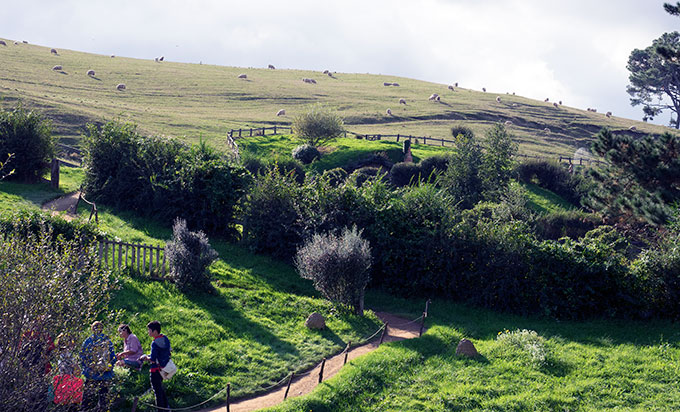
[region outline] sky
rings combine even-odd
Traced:
[[[59,0],[0,0],[0,37],[63,49],[148,59],[163,55],[169,61],[248,67],[266,67],[270,64],[283,68],[392,75],[446,84],[458,83],[462,87],[502,94],[508,92],[536,99],[562,100],[565,105],[584,109],[590,107],[619,116],[639,120],[643,117],[641,107],[631,107],[626,89],[628,82],[627,59],[634,48],[644,49],[665,32],[680,30],[680,18],[665,14],[662,0],[350,0],[343,1],[267,0],[230,1],[206,0],[183,1],[173,0]],[[655,118],[655,123],[668,124],[670,113]]]

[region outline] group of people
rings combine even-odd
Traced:
[[[70,409],[78,409],[79,405],[82,410],[108,410],[107,394],[114,375],[113,370],[114,366],[127,367],[140,372],[144,362],[150,362],[150,380],[155,396],[156,406],[168,409],[168,403],[163,384],[162,369],[169,363],[171,348],[169,339],[161,333],[160,321],[152,321],[147,324],[147,331],[152,340],[150,355],[145,355],[139,340],[127,324],[120,325],[118,329],[119,336],[124,340],[123,352],[115,353],[113,344],[109,337],[103,333],[104,327],[103,322],[96,321],[91,326],[92,335],[83,342],[78,359],[75,352],[76,341],[60,335],[56,342],[58,371],[54,379],[54,389],[55,403],[68,404]],[[79,366],[82,370],[82,374],[85,378],[84,387],[81,379]]]

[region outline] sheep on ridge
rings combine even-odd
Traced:
[[[512,121],[508,121],[510,120],[504,122],[505,127],[506,126],[510,126],[513,125]]]
[[[391,109],[388,108],[386,111],[386,114],[390,116],[392,115],[392,113]]]
[[[555,108],[558,108],[559,106],[557,102],[554,102],[553,105]]]
[[[496,98],[496,102],[498,103],[502,103],[500,102],[502,101],[500,96],[497,96]]]
[[[610,118],[612,116],[612,112],[611,111],[607,111],[609,112],[605,112],[607,113],[605,114],[607,118]]]
[[[157,56],[156,58],[155,56],[154,61],[158,63],[159,62],[159,58]]]
[[[629,131],[634,131],[638,130],[636,128],[636,126],[631,126],[630,128],[629,126]]]
[[[88,70],[87,73],[88,76],[95,76],[95,71],[93,70]]]
[[[23,40],[22,42],[25,44],[28,44],[28,41]]]
[[[115,55],[112,55],[109,57],[114,58],[115,58]]]
[[[118,84],[116,87],[117,90],[124,90],[126,89],[126,85],[121,83],[122,84]]]
[[[18,45],[20,43],[18,41],[14,41],[14,45]]]
[[[0,45],[6,46],[8,45],[4,42],[6,41],[0,40]]]
[[[269,64],[268,67],[268,69],[273,69],[271,70],[275,69],[275,66],[271,64]]]
[[[438,94],[434,93],[429,97],[429,100],[435,100],[439,97]]]
[[[162,57],[159,57],[159,61],[161,62],[164,61],[164,56],[160,56]]]
[[[277,112],[277,116],[282,116],[286,115],[286,113],[285,109],[281,109]]]
[[[400,98],[399,100],[399,104],[403,104],[406,105],[406,100],[404,98]]]
[[[237,77],[240,79],[247,79],[247,75],[245,74],[241,74]]]
[[[454,91],[455,90],[454,87],[455,86],[449,85],[448,88],[449,90]]]
[[[60,65],[57,65],[53,66],[52,70],[56,71],[60,71],[63,70],[62,66]]]
[[[56,49],[53,48],[49,51],[53,54],[58,55],[58,53]]]
[[[325,70],[324,69],[323,74],[329,74],[329,70]]]
[[[552,131],[547,127],[545,129],[544,127],[544,132],[549,133]]]

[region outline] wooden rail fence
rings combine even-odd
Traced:
[[[115,241],[104,240],[99,242],[98,248],[99,262],[107,267],[121,269],[127,267],[134,269],[140,273],[147,273],[152,277],[164,278],[166,273],[166,264],[164,247]]]

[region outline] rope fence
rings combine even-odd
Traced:
[[[387,334],[388,327],[399,328],[413,324],[420,321],[421,325],[418,337],[422,336],[424,325],[424,320],[428,316],[429,306],[432,301],[428,299],[425,304],[425,311],[418,317],[412,320],[399,324],[391,325],[387,322],[383,323],[376,331],[367,337],[353,344],[352,341],[348,341],[343,351],[333,356],[344,354],[343,367],[347,362],[349,353],[352,348],[362,346],[371,341],[381,334],[378,346],[382,344]],[[226,391],[227,392],[226,403],[226,411],[230,412],[231,393],[231,382],[225,387],[207,399],[197,404],[180,408],[169,408],[159,407],[141,400],[139,395],[134,397],[131,412],[136,412],[138,405],[142,405],[160,410],[169,411],[187,411],[204,405],[217,397]],[[262,392],[267,392],[277,387],[287,381],[286,389],[283,397],[283,401],[287,399],[294,378],[301,378],[309,375],[319,369],[318,381],[319,385],[323,380],[324,367],[327,359],[324,357],[320,363],[304,373],[296,373],[294,370],[287,374],[279,381],[265,388],[261,388]],[[142,396],[150,392],[146,391]]]

